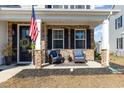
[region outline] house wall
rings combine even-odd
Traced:
[[[12,62],[17,62],[17,29],[18,24],[30,24],[27,22],[21,22],[17,21],[19,22],[10,21],[6,23],[8,23],[8,37],[7,35],[8,39],[9,40],[7,41],[12,43],[12,50],[10,51],[13,51],[14,55],[12,57]],[[14,50],[15,48],[16,50]]]
[[[110,48],[110,53],[114,53],[118,51],[119,51],[119,55],[124,56],[124,48],[121,50],[117,50],[116,47],[117,47],[116,43],[116,39],[122,37],[123,37],[124,40],[124,35],[122,35],[122,32],[124,32],[124,6],[122,5],[115,5],[114,9],[117,9],[122,11],[117,14],[112,16],[111,16],[110,20],[109,24],[110,22],[109,27],[109,41],[110,45],[109,50]],[[122,27],[118,29],[115,29],[115,19],[119,17],[122,16],[122,21],[123,19],[122,23]],[[124,41],[123,43],[123,48],[124,46]]]
[[[47,44],[46,45],[47,49],[52,49],[52,29],[64,29],[64,31],[67,30],[68,31],[68,35],[67,33],[68,37],[66,38],[67,39],[63,38],[68,41],[68,45],[67,42],[64,42],[64,45],[66,44],[68,46],[64,46],[64,48],[65,49],[75,49],[75,41],[73,40],[74,39],[74,36],[71,34],[72,30],[75,31],[75,29],[86,29],[86,47],[84,48],[89,49],[94,49],[94,30],[89,28],[91,27],[88,25],[47,25],[46,28],[47,26],[46,34],[47,38],[46,36],[46,42]],[[45,35],[43,33],[42,31],[42,35]],[[72,40],[72,36],[73,38]]]
[[[13,36],[12,32],[13,34],[13,24],[17,24],[15,25],[20,24],[28,24],[28,22],[7,22],[6,25],[8,24],[8,29],[7,31],[7,27],[5,27],[8,34],[6,34],[6,37],[9,37],[5,39],[7,40],[5,41],[13,42],[12,36]],[[86,49],[82,50],[84,51],[86,55],[86,59],[89,60],[94,60],[94,52],[93,47],[94,49],[93,44],[94,39],[94,35],[93,32],[94,34],[93,30],[92,33],[90,33],[91,38],[90,36],[91,40],[90,43],[91,41],[91,49]],[[45,41],[47,32],[46,31],[47,28],[51,28],[54,26],[45,26],[43,22],[42,27],[42,36],[41,40],[43,41],[44,39],[44,43],[45,43],[44,45],[43,42],[42,42],[43,45],[42,45],[42,48],[45,49],[46,48],[46,42]],[[69,53],[72,58],[73,58],[73,49],[63,49],[62,51],[61,49],[61,53],[64,57],[66,55],[63,55]],[[83,28],[85,28],[89,29],[89,26],[83,26]],[[74,29],[75,27],[76,26],[72,26]],[[72,27],[71,26],[67,26],[70,27]],[[4,27],[3,25],[2,27]],[[60,27],[62,27],[61,25]],[[80,28],[79,26],[78,28]],[[43,57],[42,59],[44,59]],[[37,53],[36,54],[37,56]]]
[[[49,29],[56,28],[61,28],[65,29],[66,28],[73,29],[78,28],[83,29],[81,28],[86,29],[86,35],[89,34],[90,35],[90,39],[87,39],[86,42],[87,43],[88,42],[89,43],[90,41],[90,46],[88,47],[86,43],[86,45],[86,49],[82,49],[82,53],[83,51],[86,55],[86,60],[94,60],[94,33],[93,29],[90,29],[88,25],[77,25],[79,26],[73,25],[57,25],[59,26],[55,25],[47,25],[47,31],[46,29],[47,33],[48,37],[47,35],[48,39],[47,37],[48,40],[46,40],[46,45],[47,49],[45,50],[49,49],[48,50],[52,49],[52,43],[50,42],[52,42],[51,38],[50,38],[52,33],[50,32],[53,32]],[[73,51],[75,48],[70,45],[72,44],[68,44],[68,48],[60,49],[60,54],[66,59],[67,59],[69,55],[73,60],[74,58]],[[88,33],[88,28],[90,31],[90,33]],[[71,36],[71,34],[67,34],[70,35],[70,36],[67,37],[71,37]],[[75,43],[69,42],[73,44]]]
[[[74,60],[74,49],[61,49],[59,52],[62,55],[62,57],[64,57],[65,58],[65,60],[68,60],[69,56],[72,58],[72,60]],[[87,61],[93,61],[94,60],[94,49],[81,49],[82,53],[84,53],[86,55],[86,59]],[[65,61],[66,62],[66,61]],[[68,61],[67,62],[68,62]]]
[[[2,52],[4,45],[5,44],[6,44],[8,40],[7,41],[8,38],[7,33],[8,35],[7,28],[7,22],[2,22],[4,21],[0,22],[0,66],[3,62],[2,57]]]

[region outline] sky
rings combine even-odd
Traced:
[[[102,26],[100,25],[96,27],[94,33],[94,38],[95,42],[101,41],[102,35],[102,30],[101,32]],[[111,9],[112,5],[96,5],[95,8],[98,9]]]

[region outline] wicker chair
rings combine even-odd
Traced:
[[[57,63],[63,63],[64,62],[64,58],[60,55],[62,54],[60,54],[55,50],[49,50],[48,52],[49,62],[50,64]]]
[[[86,62],[86,57],[84,53],[83,53],[81,49],[75,49],[74,52],[74,60],[75,64],[77,62],[82,62],[82,63]]]

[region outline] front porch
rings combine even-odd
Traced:
[[[102,47],[101,58],[100,63],[95,62],[94,57],[95,46],[94,43],[94,28],[100,23],[96,23],[98,24],[92,22],[87,24],[83,22],[77,22],[73,23],[67,22],[69,23],[61,22],[63,23],[49,22],[42,22],[41,25],[42,25],[40,29],[42,29],[40,33],[42,35],[39,37],[39,41],[41,37],[41,45],[40,47],[38,44],[40,50],[39,53],[42,53],[38,55],[38,50],[35,54],[35,58],[38,58],[34,61],[37,62],[38,62],[37,59],[42,55],[42,57],[38,64],[42,61],[41,67],[42,65],[47,62],[46,53],[49,50],[55,50],[59,51],[59,52],[65,59],[64,63],[59,65],[51,65],[47,67],[50,68],[67,68],[65,67],[70,68],[70,65],[75,66],[74,68],[78,67],[85,68],[93,67],[93,68],[97,67],[96,68],[109,66],[109,62],[108,53],[109,53],[108,46],[109,45],[107,40],[108,38],[106,40],[106,36],[108,36],[108,19],[106,22],[106,20],[102,22],[103,26],[103,31],[107,31],[103,33],[104,39],[103,37]],[[77,50],[75,49],[80,49],[86,56],[86,60],[89,62],[86,64],[78,64],[78,65],[74,63],[74,50]],[[68,60],[68,57],[71,57],[73,62],[71,64]],[[37,43],[36,46],[37,48]],[[39,55],[39,57],[37,56]],[[84,25],[85,24],[87,25]]]
[[[83,11],[79,13],[78,12],[80,11],[72,11],[74,12],[55,10],[56,11],[48,10],[44,11],[46,12],[43,12],[43,18],[41,19],[37,19],[38,22],[40,22],[39,25],[40,34],[37,39],[36,43],[35,62],[37,62],[38,65],[37,66],[38,68],[43,66],[44,63],[47,62],[46,59],[46,52],[49,50],[59,50],[61,55],[66,59],[70,56],[74,59],[73,54],[73,50],[76,49],[82,49],[82,50],[86,55],[86,60],[87,60],[92,63],[93,60],[94,62],[94,47],[95,49],[94,42],[94,28],[99,25],[101,24],[102,26],[102,46],[101,57],[101,61],[100,61],[102,66],[105,67],[109,66],[109,21],[107,18],[110,12],[106,11],[105,10],[103,14],[103,11]],[[113,11],[112,12],[116,14],[118,12]],[[42,57],[39,61],[39,58],[42,54]],[[70,63],[66,61],[65,61],[66,64]],[[42,63],[42,64],[39,63],[43,62]]]
[[[62,10],[62,11],[58,9],[59,10],[44,10],[40,11],[38,10],[36,11],[37,17],[36,19],[38,27],[39,33],[36,41],[35,44],[34,54],[34,58],[31,58],[31,53],[32,52],[28,53],[28,48],[30,51],[30,46],[31,42],[28,35],[29,25],[29,16],[32,12],[30,11],[25,12],[25,10],[16,12],[16,13],[20,13],[20,15],[14,14],[12,13],[16,10],[11,10],[10,12],[6,10],[6,11],[10,13],[8,15],[8,19],[6,19],[6,21],[8,29],[7,28],[8,36],[8,42],[12,42],[12,51],[15,51],[15,56],[14,54],[13,59],[19,63],[25,63],[27,60],[30,64],[32,60],[35,64],[36,68],[42,68],[43,64],[47,62],[46,57],[46,51],[55,49],[59,49],[61,54],[65,59],[69,56],[71,56],[73,60],[73,50],[76,49],[81,49],[86,55],[86,60],[90,62],[94,61],[94,28],[100,24],[104,25],[103,26],[102,30],[103,34],[102,38],[103,38],[102,42],[101,63],[104,66],[109,66],[109,39],[108,35],[109,31],[109,21],[107,18],[110,12],[110,10],[101,11],[99,10],[88,11],[84,10],[76,11]],[[24,41],[28,42],[29,46],[29,47],[26,45],[22,46],[21,44],[22,40],[24,43]],[[118,11],[113,11],[115,15]],[[9,15],[11,16],[12,18],[9,17]],[[3,20],[5,20],[4,18],[3,16]],[[65,63],[67,62],[68,63],[66,60]]]

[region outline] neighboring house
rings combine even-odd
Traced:
[[[108,42],[109,35],[108,37],[109,29],[109,22],[107,18],[110,13],[110,10],[106,9],[107,10],[99,9],[94,9],[94,6],[86,5],[46,5],[44,6],[35,6],[36,17],[37,25],[38,23],[39,34],[35,44],[35,53],[34,58],[35,56],[35,62],[36,66],[37,66],[41,65],[41,61],[45,63],[45,51],[53,49],[59,49],[61,54],[65,57],[65,56],[69,55],[73,58],[73,50],[76,49],[81,49],[85,52],[87,61],[88,60],[94,60],[94,28],[100,24],[104,25],[102,29],[103,33],[103,40],[102,44],[103,54],[103,60],[104,64],[109,65],[108,59],[109,57],[108,52],[109,54],[108,45],[109,40]],[[17,62],[18,64],[22,64],[31,63],[32,61],[32,53],[28,50],[31,50],[31,41],[28,35],[31,13],[31,6],[4,6],[6,7],[1,6],[0,9],[0,58],[0,62],[2,62],[2,56],[1,52],[4,46],[3,45],[8,42],[13,44],[12,45],[12,50],[14,53],[13,57],[12,62]],[[119,13],[118,12],[118,10],[112,10],[113,14]]]
[[[116,55],[120,56],[124,56],[124,5],[115,5],[114,9],[120,9],[121,11],[117,14],[110,17],[109,33],[109,37],[110,47],[110,53],[114,53]]]

